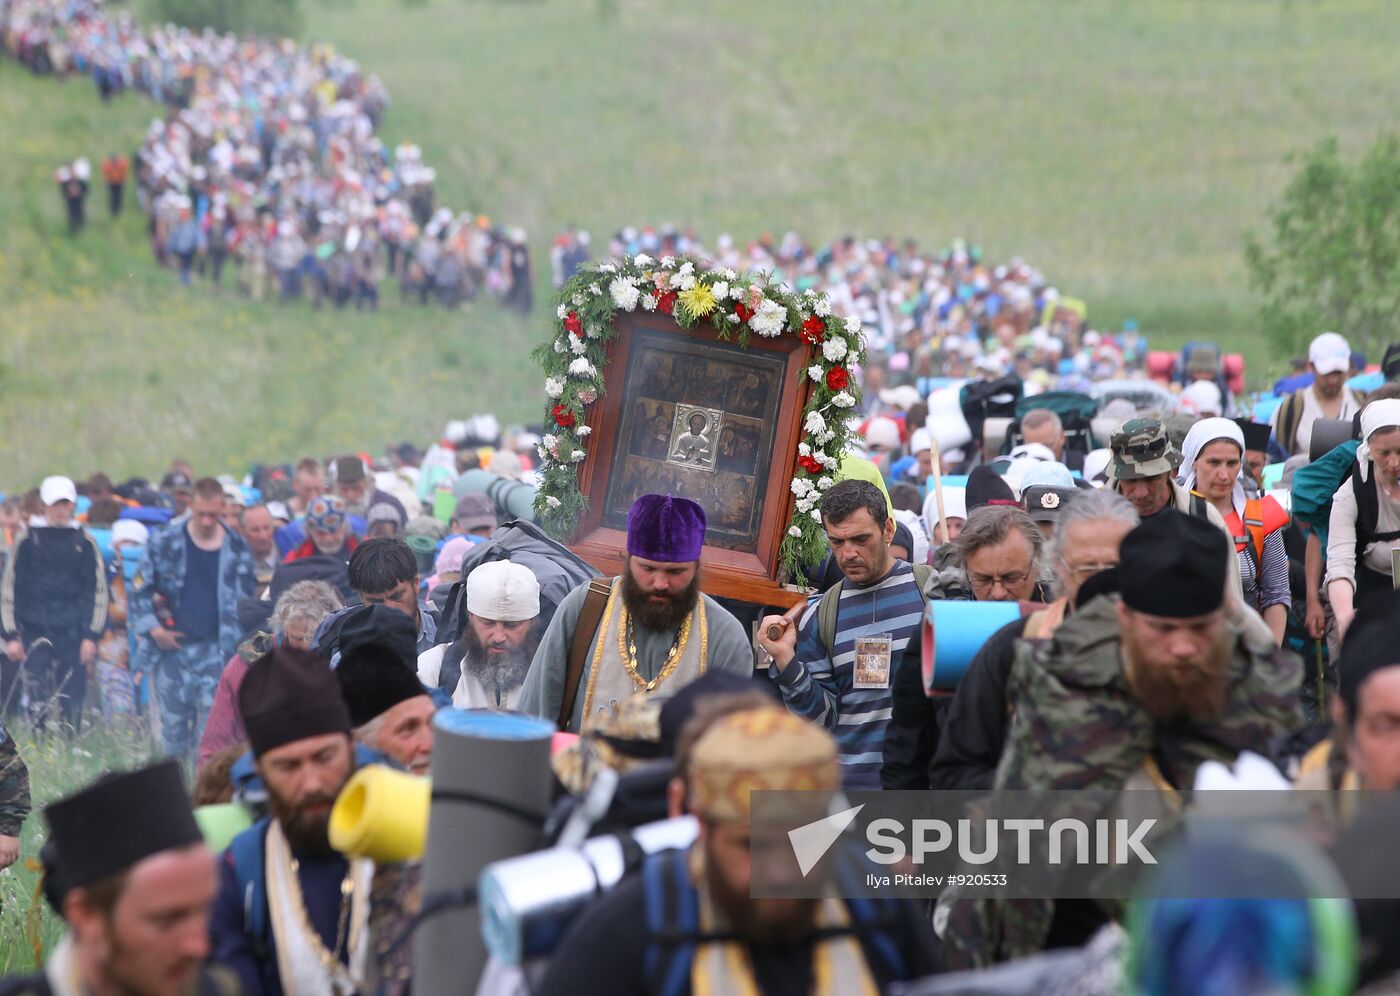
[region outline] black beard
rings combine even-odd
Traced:
[[[701,578],[698,568],[689,586],[677,594],[669,596],[664,603],[653,602],[651,593],[645,591],[636,583],[629,568],[623,571],[621,593],[624,604],[637,626],[650,630],[664,632],[677,630],[697,603]]]
[[[733,892],[711,858],[707,857],[704,872],[705,883],[713,902],[725,915],[733,932],[758,945],[787,946],[810,941],[814,930],[819,900],[806,898],[754,900],[745,892]]]
[[[510,649],[503,655],[491,655],[480,641],[469,619],[462,632],[463,646],[462,671],[473,676],[487,689],[502,698],[508,693],[522,686],[533,660],[539,641],[539,627],[533,624],[530,632],[519,647]]]
[[[280,825],[290,847],[295,854],[326,859],[338,854],[330,844],[328,834],[330,811],[318,814],[310,814],[300,807],[324,803],[334,804],[337,794],[319,794],[302,801],[300,806],[294,805],[281,797],[268,785],[268,800],[270,812]]]

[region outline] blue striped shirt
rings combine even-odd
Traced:
[[[792,712],[827,728],[836,738],[847,790],[879,790],[885,731],[891,717],[894,674],[912,640],[916,645],[925,607],[910,563],[898,561],[881,582],[864,588],[843,581],[836,622],[833,655],[829,658],[819,636],[817,607],[821,597],[813,598],[802,616],[794,659],[780,674],[772,670],[787,706]],[[856,689],[852,686],[856,638],[887,633],[892,637],[890,687],[879,689]]]

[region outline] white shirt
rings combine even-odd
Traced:
[[[1303,409],[1293,443],[1292,453],[1307,455],[1310,451],[1310,446],[1312,426],[1316,419],[1327,417],[1315,392],[1315,386],[1310,386],[1302,390],[1303,400]],[[1360,409],[1351,390],[1344,385],[1341,396],[1341,407],[1336,417],[1340,419],[1352,419]],[[1272,420],[1273,428],[1277,431],[1281,407],[1275,410]]]

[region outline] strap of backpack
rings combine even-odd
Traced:
[[[1373,472],[1363,481],[1354,462],[1350,476],[1357,505],[1356,531],[1358,556],[1365,546],[1377,542],[1390,542],[1400,538],[1400,531],[1377,532],[1379,513],[1379,500],[1376,483],[1376,476]]]
[[[677,849],[648,857],[642,867],[646,925],[648,940],[644,963],[652,992],[664,996],[682,996],[689,991],[690,976],[696,947],[694,940],[679,940],[695,937],[699,925],[698,898],[689,881],[686,849]]]
[[[611,578],[593,578],[590,582],[571,641],[566,670],[564,689],[557,725],[562,730],[567,728],[571,720],[586,660],[611,592]]]
[[[1193,490],[1190,494],[1189,514],[1195,517],[1208,519],[1208,505],[1206,499],[1201,495]]]
[[[828,658],[831,659],[834,655],[835,638],[840,596],[844,583],[844,578],[827,590],[822,596],[818,604],[817,614],[818,632],[819,638]]]
[[[229,855],[243,901],[245,932],[252,942],[256,956],[261,961],[267,954],[267,922],[268,914],[264,868],[264,842],[268,819],[264,818],[247,830],[234,837],[229,846]]]
[[[912,564],[915,579],[920,595],[926,605],[929,600],[929,596],[926,590],[935,573],[932,565],[926,564]]]
[[[1287,453],[1292,453],[1301,419],[1303,407],[1303,400],[1300,393],[1295,392],[1287,397],[1282,404],[1278,420],[1279,444]]]

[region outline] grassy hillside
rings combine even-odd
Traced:
[[[547,0],[535,3],[435,0],[421,6],[344,0],[308,7],[308,37],[333,40],[386,80],[393,96],[385,139],[417,141],[439,171],[444,202],[527,225],[541,251],[552,232],[571,220],[601,236],[624,222],[693,224],[706,238],[726,229],[739,238],[794,227],[816,239],[847,232],[912,235],[931,246],[964,234],[998,259],[1020,252],[1090,304],[1094,318],[1109,325],[1132,315],[1163,346],[1206,335],[1246,350],[1256,377],[1284,362],[1252,329],[1253,301],[1244,289],[1239,239],[1288,179],[1287,155],[1331,133],[1354,150],[1391,122],[1399,93],[1400,16],[1383,0],[1321,4],[1086,0],[1072,4],[784,1],[682,5],[653,0]],[[113,227],[100,217],[76,243],[63,234],[62,203],[49,177],[57,161],[134,143],[152,108],[135,98],[104,110],[87,84],[35,80],[0,64],[0,133],[8,137],[0,172],[0,488],[56,470],[152,471],[178,451],[206,470],[433,432],[445,417],[488,407],[507,417],[535,417],[541,398],[527,348],[543,334],[543,307],[532,325],[515,322],[488,305],[465,317],[415,309],[360,316],[252,304],[199,287],[187,292],[152,263],[135,215]]]

